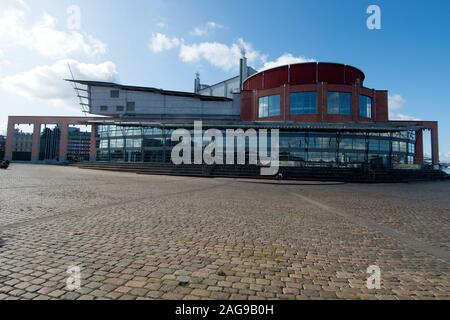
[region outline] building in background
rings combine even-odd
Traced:
[[[4,159],[5,147],[6,137],[2,135],[0,135],[0,160],[3,160]]]
[[[84,132],[79,129],[81,128],[73,127],[69,127],[68,135],[67,150],[67,160],[71,162],[89,161],[90,147],[91,136],[91,132],[87,131]]]
[[[58,126],[52,129],[47,127],[44,128],[40,136],[40,144],[39,161],[59,161],[59,156],[60,134],[60,130]]]
[[[282,66],[259,72],[247,66],[247,61],[244,56],[240,62],[240,72],[238,76],[212,85],[202,85],[198,74],[194,80],[194,92],[183,92],[94,81],[70,80],[75,86],[83,108],[90,114],[102,116],[97,118],[9,117],[9,128],[19,122],[34,123],[38,126],[43,123],[57,123],[61,131],[61,136],[58,161],[67,161],[69,156],[69,124],[87,124],[92,126],[89,157],[90,161],[123,162],[169,162],[172,148],[171,133],[178,128],[193,129],[194,121],[202,120],[204,129],[213,128],[221,130],[242,128],[265,129],[280,129],[280,154],[281,166],[331,167],[419,168],[424,164],[423,147],[423,131],[431,130],[432,164],[439,165],[438,134],[437,121],[389,121],[388,116],[388,91],[364,87],[365,75],[361,70],[348,65],[333,63],[304,63]],[[6,146],[6,158],[10,157],[8,142]]]
[[[12,134],[9,134],[10,137],[12,137],[13,146],[12,151],[12,159],[8,159],[6,152],[5,154],[5,160],[22,161],[31,161],[32,141],[32,133],[23,132],[19,129],[15,129]],[[7,141],[10,139],[7,135]],[[6,144],[5,147],[6,150]]]

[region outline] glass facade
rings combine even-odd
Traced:
[[[259,98],[258,113],[259,118],[278,116],[280,115],[280,95],[271,95],[273,96],[269,96],[261,97]]]
[[[294,115],[311,114],[317,114],[317,96],[316,92],[296,92],[290,94],[290,114]]]
[[[372,98],[364,95],[360,95],[359,102],[359,113],[360,117],[369,118],[371,118],[372,108]]]
[[[279,146],[280,150],[280,161],[288,161],[297,166],[359,166],[363,164],[368,164],[374,167],[389,167],[395,164],[414,164],[415,140],[415,131],[383,132],[320,131],[280,130]],[[173,129],[157,127],[125,127],[113,125],[98,125],[97,161],[136,162],[171,162],[171,148],[179,142],[171,142],[171,136]],[[204,148],[210,141],[204,138],[203,143]],[[222,129],[224,140],[226,136],[225,129]],[[270,149],[270,134],[267,143]],[[191,131],[193,136],[193,128],[185,128]],[[245,148],[248,152],[248,140]]]
[[[328,92],[328,114],[347,115],[351,115],[351,95],[350,93],[342,92]]]

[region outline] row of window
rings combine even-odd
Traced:
[[[107,125],[102,125],[98,127],[97,131],[100,137],[120,137],[149,136],[168,136],[170,137],[175,129],[173,128],[164,128],[161,126],[147,126],[143,127],[135,126]],[[362,131],[358,132],[340,132],[339,137],[341,140],[350,136],[358,137],[358,139],[364,139],[379,138],[387,140],[395,139],[394,140],[404,141],[408,140],[415,141],[416,137],[415,131],[376,132],[366,132]],[[328,137],[337,138],[337,133],[330,132],[326,133],[321,132],[289,131],[284,131],[280,133],[280,140],[284,137],[289,138],[304,140],[307,136],[312,137]],[[194,129],[186,127],[193,135],[194,133]],[[202,129],[202,135],[204,135],[207,129]]]
[[[280,154],[280,161],[293,161],[302,162],[309,165],[316,164],[334,164],[338,163],[342,165],[348,165],[366,163],[380,167],[388,167],[390,163],[395,164],[410,164],[414,163],[414,156],[402,154],[396,154],[391,156],[379,154],[367,154],[343,152],[336,153],[334,152],[289,152]],[[130,162],[162,162],[171,163],[171,150],[146,150],[142,151],[117,149],[111,150],[104,149],[97,152],[97,161]]]
[[[415,136],[414,132],[374,133],[330,133],[294,132],[281,132],[279,138],[279,146],[280,150],[290,149],[294,150],[309,149],[327,149],[352,150],[361,151],[368,150],[383,153],[395,152],[410,153],[414,153]],[[131,127],[99,126],[99,137],[102,142],[100,148],[107,147],[107,140],[111,141],[110,147],[115,148],[122,148],[126,139],[126,147],[171,147],[176,144],[171,141],[172,129],[164,129],[153,127]],[[204,137],[202,142],[205,146],[212,140]],[[270,148],[271,142],[269,137],[267,143]],[[248,139],[244,142],[248,148]],[[226,145],[226,136],[223,142]],[[195,134],[192,129],[190,134]]]
[[[127,102],[126,109],[127,112],[134,112],[135,110],[135,102]],[[125,111],[125,107],[123,106],[116,106],[115,112],[121,112]],[[105,105],[101,105],[103,106],[100,106],[100,111],[105,112],[107,112],[109,109],[109,107]]]
[[[134,112],[135,110],[135,102],[127,102],[126,109],[127,112]],[[120,96],[120,91],[118,90],[111,90],[110,93],[110,98],[119,98]],[[115,107],[115,111],[118,112],[124,112],[126,107],[119,105]],[[103,112],[107,112],[109,109],[109,107],[105,105],[104,105],[100,107],[100,110]]]
[[[317,92],[296,92],[290,94],[290,114],[294,115],[317,114]],[[343,115],[351,115],[351,94],[343,92],[328,92],[328,114]],[[259,118],[278,116],[280,115],[280,95],[263,96],[259,98],[259,105],[258,114]],[[364,95],[360,95],[359,104],[359,114],[361,117],[370,118],[372,117],[371,111],[372,107],[372,98]]]
[[[330,162],[339,163],[366,163],[379,162],[386,165],[393,163],[413,163],[415,150],[415,131],[389,132],[378,133],[370,132],[325,132],[281,131],[279,138],[279,156],[282,161]],[[171,148],[179,142],[171,141],[172,128],[163,129],[156,127],[121,127],[101,125],[97,128],[99,133],[98,148],[98,159],[106,161],[161,161],[170,162]],[[249,142],[246,138],[245,145],[246,154],[249,152]],[[267,145],[270,150],[271,140],[268,136]],[[203,138],[204,147],[210,140]],[[239,144],[235,144],[235,151]],[[192,129],[190,134],[194,134]]]

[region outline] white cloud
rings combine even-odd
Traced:
[[[251,63],[254,62],[258,63],[265,60],[265,56],[252,48],[251,44],[247,43],[242,39],[238,39],[235,43],[228,45],[216,42],[204,42],[202,43],[189,45],[183,44],[180,50],[180,58],[185,62],[197,62],[202,59],[207,61],[212,65],[220,68],[226,71],[228,71],[238,66],[240,58],[242,54],[242,50],[245,50],[248,59]]]
[[[226,71],[228,71],[238,66],[243,49],[245,51],[249,62],[258,64],[266,62],[266,56],[254,49],[251,44],[246,42],[242,39],[239,39],[231,45],[215,42],[206,42],[190,44],[181,44],[179,55],[182,61],[190,63],[205,60],[212,65],[220,68]]]
[[[28,71],[0,79],[0,88],[4,90],[27,98],[32,101],[35,100],[42,100],[47,101],[54,105],[61,105],[76,108],[77,104],[73,102],[75,94],[70,84],[62,79],[71,78],[68,66],[69,62],[75,78],[103,81],[116,81],[117,73],[115,64],[109,61],[98,64],[92,64],[82,63],[75,60],[60,60],[53,64],[41,66],[32,69]]]
[[[5,47],[13,46],[19,43],[24,43],[27,37],[25,27],[25,17],[29,14],[29,9],[23,1],[7,0],[2,5],[2,9],[0,12],[0,46]]]
[[[293,64],[300,63],[311,62],[315,62],[315,60],[313,59],[307,58],[303,56],[295,56],[289,53],[284,54],[274,61],[266,62],[263,67],[262,70],[264,70],[280,66]]]
[[[406,101],[401,95],[397,94],[392,94],[394,95],[389,95],[388,99],[389,109],[392,110],[398,110],[402,108],[406,103]]]
[[[316,60],[300,56],[295,56],[289,53],[284,54],[273,61],[268,61],[267,55],[253,48],[252,44],[248,43],[244,39],[240,38],[235,41],[230,45],[218,42],[209,42],[187,43],[181,38],[175,37],[171,38],[162,33],[153,33],[149,44],[149,48],[152,52],[157,53],[175,49],[179,49],[179,56],[182,61],[188,63],[197,63],[201,61],[205,61],[212,65],[225,71],[229,71],[238,67],[242,53],[244,51],[250,65],[267,69],[282,65],[306,62],[313,62]]]
[[[238,66],[242,51],[244,50],[248,59],[251,63],[264,63],[266,60],[266,56],[253,49],[252,45],[246,42],[242,39],[239,39],[230,45],[217,42],[203,42],[190,44],[186,44],[183,39],[175,37],[172,38],[162,33],[153,33],[149,44],[149,48],[152,52],[157,53],[174,49],[179,49],[179,56],[183,62],[190,63],[198,62],[204,60],[212,65],[228,71]]]
[[[401,113],[397,113],[391,112],[389,114],[389,120],[407,121],[420,121],[421,119],[416,117],[407,115]]]
[[[82,53],[90,57],[95,57],[105,53],[106,51],[106,44],[90,35],[81,33],[77,31],[69,31],[71,32],[60,31],[56,29],[57,21],[54,17],[44,13],[41,20],[31,29],[31,37],[32,45],[41,55],[57,58],[63,58],[78,53]]]
[[[226,29],[226,27],[213,21],[209,21],[204,25],[195,27],[190,33],[191,35],[196,36],[200,36],[200,37],[209,35],[215,32],[216,30],[221,29]]]
[[[88,34],[78,30],[64,31],[57,29],[57,19],[44,12],[37,22],[30,21],[30,10],[24,1],[20,0],[5,0],[6,4],[2,4],[2,10],[0,14],[0,48],[8,48],[18,46],[22,46],[36,51],[44,56],[60,59],[69,57],[74,54],[83,54],[89,57],[96,57],[106,52],[107,46],[101,41]]]
[[[153,33],[150,41],[148,46],[150,50],[156,53],[161,53],[159,52],[170,50],[179,47],[182,42],[182,39],[176,38],[177,37],[171,38],[162,33]]]
[[[4,54],[2,50],[0,50],[0,69],[2,66],[9,65],[10,63],[10,61],[6,59]]]
[[[405,98],[404,98],[399,94],[388,95],[389,120],[408,121],[417,121],[422,120],[416,117],[397,112],[405,106],[407,102]]]

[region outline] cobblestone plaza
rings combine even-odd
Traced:
[[[262,299],[450,299],[450,181],[400,184],[277,183],[243,180],[141,175],[87,170],[70,167],[13,164],[9,169],[0,172],[0,299]],[[377,265],[381,271],[381,289],[367,289],[367,267]],[[69,266],[81,267],[81,288],[71,291],[66,287]]]

